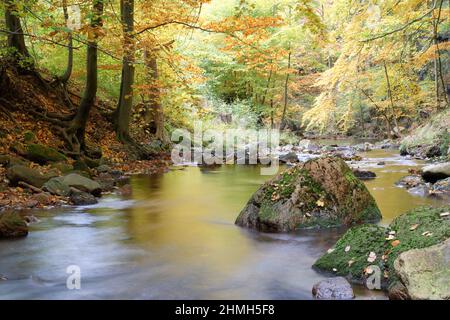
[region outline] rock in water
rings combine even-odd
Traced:
[[[283,163],[295,163],[299,162],[299,160],[297,154],[294,152],[290,152],[288,153],[279,157],[279,161]]]
[[[400,279],[402,284],[406,287],[409,298],[416,300],[422,300],[426,299],[437,300],[450,300],[450,238],[444,242],[424,249],[415,249],[404,252],[397,258],[394,264],[395,270]]]
[[[12,238],[23,237],[28,234],[28,228],[26,222],[17,213],[13,212],[11,213],[0,213],[0,238]]]
[[[382,276],[380,280],[381,289],[389,288],[390,296],[396,299],[403,299],[409,295],[402,288],[394,270],[394,263],[401,254],[410,250],[426,248],[443,242],[450,238],[450,217],[447,213],[450,207],[434,208],[422,207],[410,211],[394,219],[388,228],[375,225],[366,224],[349,229],[337,242],[332,248],[316,261],[313,267],[318,270],[348,278],[351,282],[363,283],[378,268]],[[429,256],[431,263],[435,263],[437,260]]]
[[[436,181],[450,177],[450,162],[444,162],[446,163],[434,164],[426,166],[422,169],[422,176],[424,180],[428,182],[435,183]]]
[[[282,232],[311,227],[328,227],[372,221],[379,221],[381,215],[375,201],[363,183],[354,175],[352,171],[343,160],[335,157],[324,157],[311,160],[288,169],[273,179],[265,183],[251,198],[236,220],[236,224],[242,226],[268,232]]]
[[[96,204],[99,202],[97,200],[92,194],[74,189],[71,190],[70,199],[71,203],[75,205],[91,205]]]
[[[355,169],[353,172],[357,178],[364,180],[367,180],[376,178],[376,174],[375,173],[371,171]]]
[[[336,278],[331,278],[321,281],[313,286],[312,292],[313,296],[317,299],[340,300],[349,300],[355,297],[354,293],[350,284],[345,278],[341,277],[334,277]]]

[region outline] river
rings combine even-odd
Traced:
[[[232,166],[211,167],[179,167],[163,175],[133,177],[131,181],[133,192],[131,197],[106,196],[96,205],[84,207],[68,207],[34,212],[41,222],[31,226],[30,235],[24,239],[0,241],[0,275],[8,279],[0,282],[0,299],[311,299],[311,286],[325,277],[310,268],[314,261],[330,247],[345,230],[341,229],[301,231],[289,234],[265,234],[243,229],[234,225],[234,220],[252,194],[269,177],[260,175],[258,166]],[[362,167],[374,171],[378,177],[366,183],[384,215],[381,224],[388,224],[393,218],[409,209],[422,205],[443,205],[439,200],[414,196],[393,184],[408,173],[408,168],[421,166],[421,162],[400,157],[397,152],[380,150],[363,154]],[[77,265],[81,272],[81,290],[68,290],[66,286],[67,266]],[[357,299],[386,299],[386,294],[354,286]],[[387,162],[384,166],[376,165],[381,161]]]

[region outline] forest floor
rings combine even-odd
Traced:
[[[0,156],[4,158],[11,158],[24,163],[44,174],[55,168],[50,164],[38,164],[23,158],[18,150],[31,139],[32,143],[53,148],[59,151],[64,150],[64,140],[58,130],[58,126],[50,120],[50,115],[57,115],[61,120],[75,112],[75,107],[71,110],[58,93],[58,88],[53,89],[50,80],[43,81],[34,75],[19,75],[14,69],[2,67],[0,71]],[[97,100],[91,112],[86,131],[86,143],[100,151],[102,155],[101,164],[107,164],[111,171],[120,171],[126,176],[137,174],[152,174],[166,171],[171,162],[170,155],[162,151],[157,153],[152,160],[136,160],[129,151],[127,146],[117,140],[110,118],[111,113],[115,106],[109,104],[103,101]],[[67,199],[55,196],[38,197],[35,191],[19,186],[13,187],[8,185],[6,163],[0,164],[0,210],[8,208],[38,208],[61,205],[67,203]],[[78,106],[80,100],[81,90],[71,86],[68,90],[73,106]],[[138,143],[146,144],[150,142],[142,137],[136,137]],[[67,164],[72,165],[77,161],[67,155]],[[94,179],[98,172],[94,169],[89,171]]]

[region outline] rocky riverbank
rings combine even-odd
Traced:
[[[89,205],[97,203],[97,199],[104,194],[117,192],[122,193],[122,189],[126,191],[128,178],[134,174],[150,174],[167,170],[170,163],[167,155],[162,154],[159,160],[133,161],[117,163],[107,159],[93,160],[86,158],[74,160],[68,158],[54,149],[46,146],[35,144],[22,145],[20,154],[14,153],[0,155],[0,237],[18,237],[27,235],[27,225],[34,222],[31,209],[38,209],[69,205]]]

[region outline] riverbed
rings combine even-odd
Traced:
[[[229,165],[214,167],[176,167],[167,174],[132,177],[132,195],[128,197],[106,196],[96,205],[83,207],[69,207],[33,212],[40,222],[32,225],[28,238],[0,241],[0,279],[0,299],[312,299],[311,290],[313,284],[327,277],[310,269],[315,260],[334,244],[345,229],[317,230],[305,230],[287,234],[265,234],[243,229],[234,225],[235,219],[254,191],[270,177],[261,175],[259,166]],[[377,179],[364,182],[375,198],[383,214],[382,224],[388,224],[392,219],[409,209],[422,205],[442,206],[444,201],[411,195],[405,190],[394,186],[395,181],[408,174],[408,168],[421,168],[422,162],[401,157],[396,151],[376,150],[361,154],[364,161],[353,164],[377,173]],[[68,266],[78,266],[81,273],[81,289],[69,290],[66,285]],[[387,299],[384,293],[354,286],[357,299]],[[386,165],[378,165],[383,160]]]

